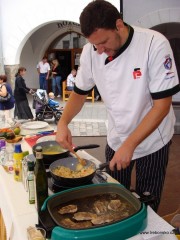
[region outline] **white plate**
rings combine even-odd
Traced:
[[[49,124],[47,122],[39,121],[31,121],[33,122],[28,122],[21,125],[24,129],[32,129],[30,130],[37,129],[41,129],[47,127]]]
[[[49,136],[44,136],[40,138],[35,142],[38,143],[46,141],[54,141],[56,136],[54,135],[47,135]]]

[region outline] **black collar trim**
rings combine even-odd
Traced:
[[[125,43],[119,50],[115,55],[115,56],[112,57],[112,56],[107,57],[105,61],[105,65],[112,61],[125,51],[130,44],[134,33],[134,29],[129,25],[128,25],[125,23],[124,23],[126,26],[129,26],[129,35],[127,41]]]

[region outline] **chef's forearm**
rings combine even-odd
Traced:
[[[72,92],[68,101],[66,105],[61,118],[59,122],[58,126],[62,124],[64,125],[68,125],[74,117],[78,114],[82,107],[84,103],[87,96],[85,95],[80,95],[72,91]]]
[[[156,129],[165,117],[169,112],[172,101],[172,97],[167,97],[169,98],[159,99],[161,100],[156,100],[153,102],[154,104],[152,108],[133,132],[130,135],[126,140],[124,143],[125,144],[133,148],[134,149],[147,137]]]

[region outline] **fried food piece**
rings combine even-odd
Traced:
[[[74,222],[70,219],[68,218],[64,218],[66,219],[61,220],[60,224],[65,227],[73,229],[78,229],[91,227],[92,225],[91,221],[86,221],[80,222],[76,223],[78,222]]]
[[[95,225],[100,225],[100,224],[112,222],[114,219],[114,217],[113,216],[109,214],[104,214],[106,215],[101,215],[97,217],[92,219],[91,222]]]
[[[108,209],[113,211],[117,211],[118,209],[118,207],[119,209],[121,205],[121,201],[117,199],[118,200],[111,200],[108,205]]]
[[[65,206],[61,208],[60,208],[58,212],[61,214],[73,213],[77,212],[78,208],[77,210],[77,205],[68,205],[66,206]]]
[[[97,217],[97,215],[93,213],[89,212],[79,212],[75,213],[73,218],[78,221],[89,220],[90,220]]]
[[[107,210],[108,201],[96,201],[94,204],[94,209],[97,214],[101,214],[106,213],[108,209]]]
[[[60,223],[64,226],[70,228],[71,228],[75,225],[75,221],[74,223],[71,219],[68,218],[66,218],[60,221]]]

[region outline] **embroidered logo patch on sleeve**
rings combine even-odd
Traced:
[[[164,65],[165,69],[170,70],[172,67],[172,58],[171,60],[170,55],[166,55],[168,56],[165,56],[165,60]]]

